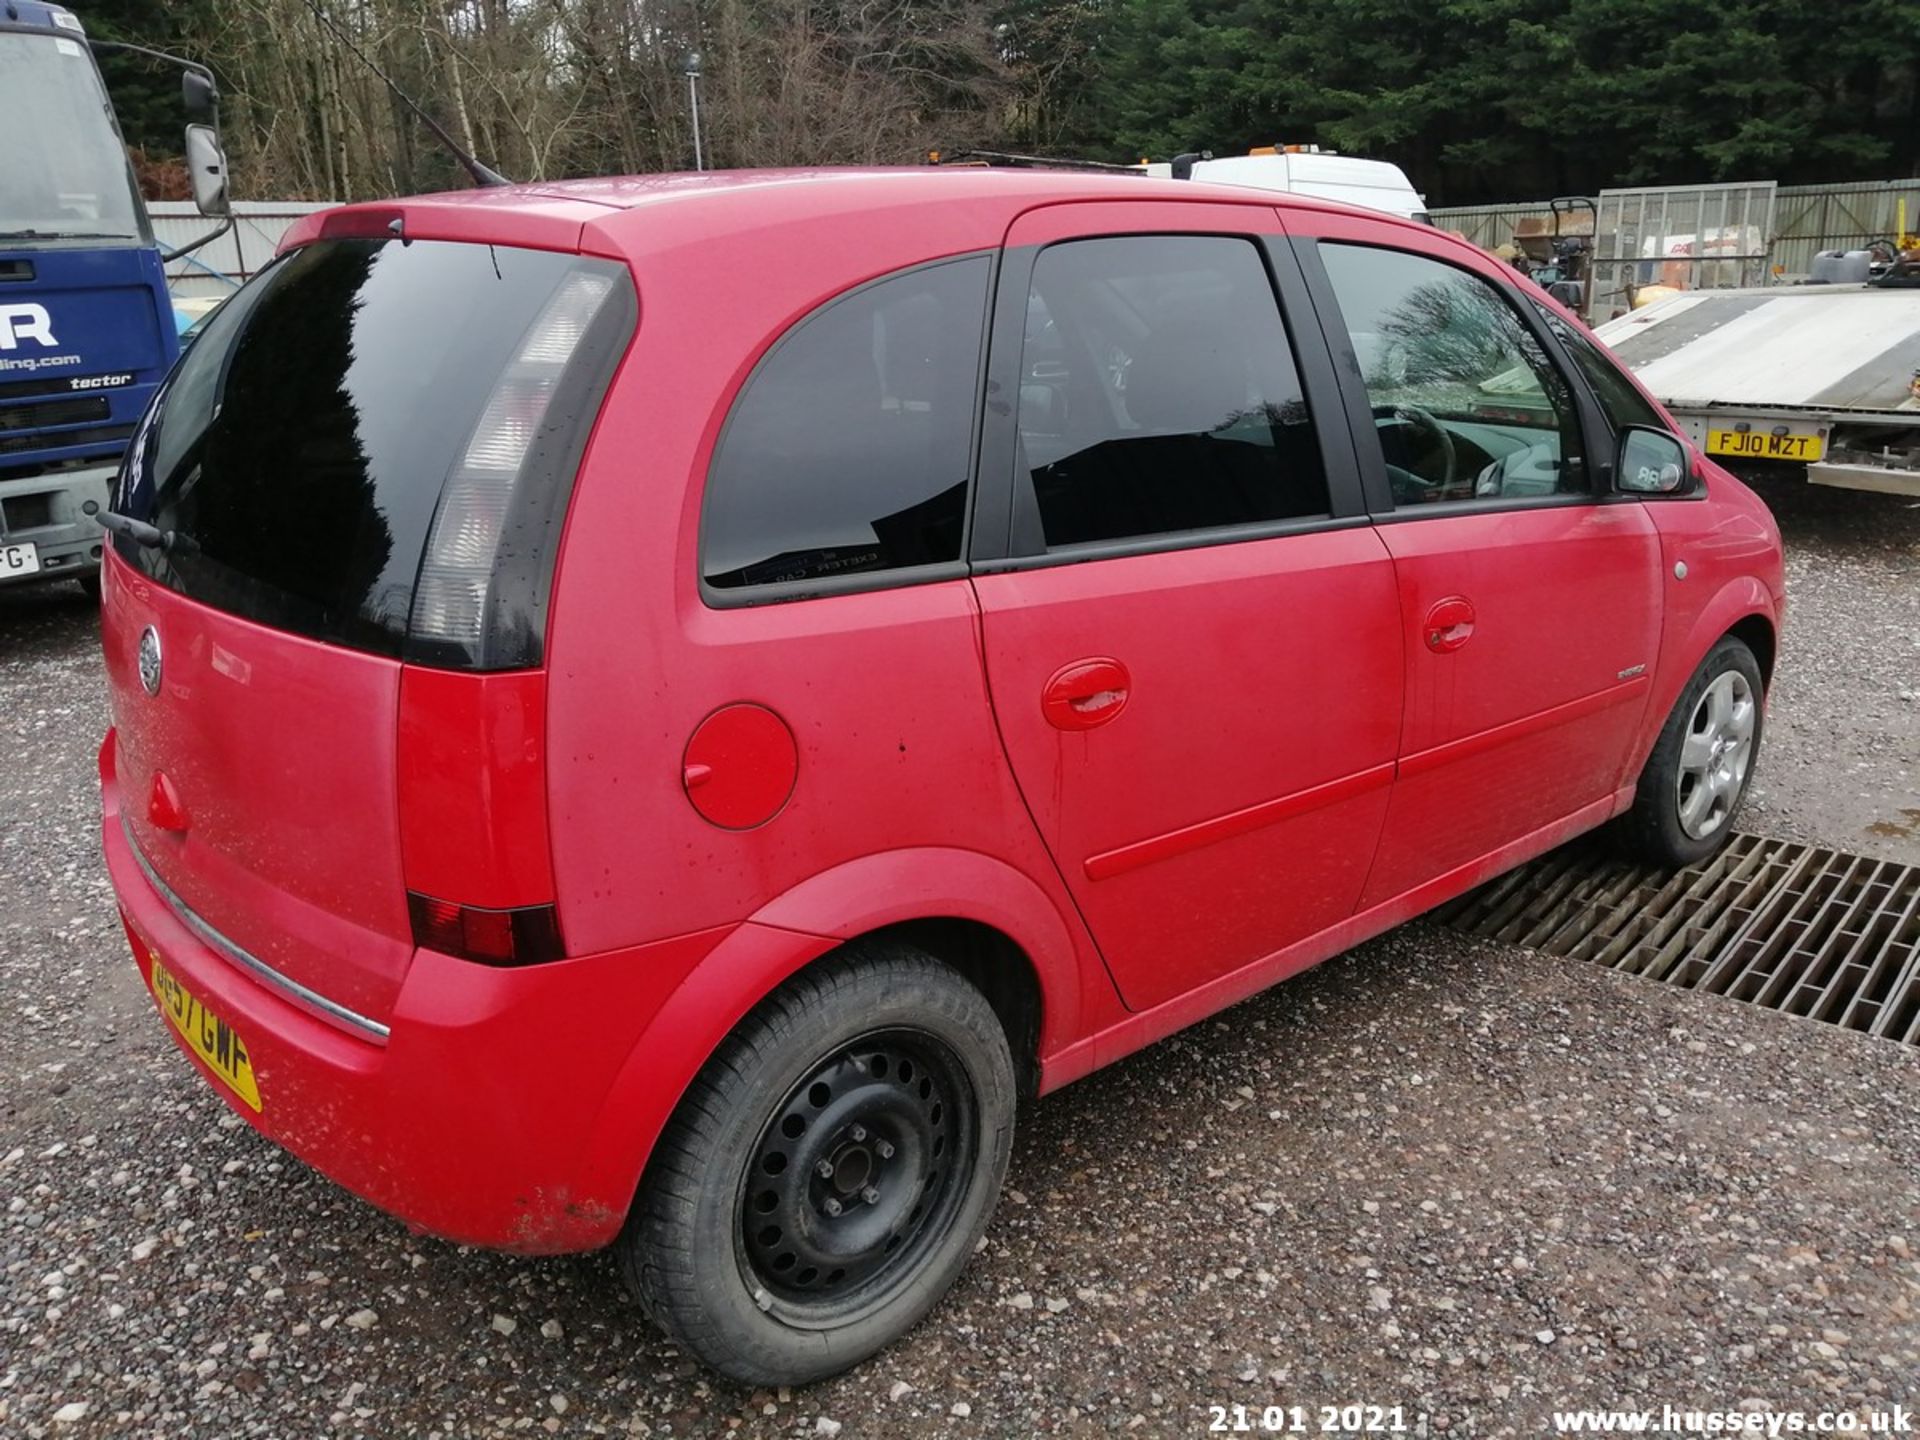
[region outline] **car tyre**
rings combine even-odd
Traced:
[[[1622,818],[1618,835],[1631,856],[1665,867],[1679,868],[1705,860],[1723,847],[1734,831],[1733,821],[1749,785],[1760,750],[1764,720],[1764,682],[1755,656],[1745,643],[1731,636],[1720,639],[1691,677],[1666,720],[1639,778],[1632,808]]]
[[[102,594],[102,577],[99,571],[79,578],[76,582],[89,600],[96,604],[100,602]]]
[[[1005,1032],[984,996],[950,967],[904,943],[868,941],[800,974],[759,1004],[724,1041],[690,1086],[655,1147],[616,1251],[623,1276],[645,1309],[687,1351],[723,1375],[754,1385],[802,1384],[845,1370],[905,1334],[935,1305],[963,1269],[994,1207],[1008,1163],[1016,1108],[1015,1071]]]

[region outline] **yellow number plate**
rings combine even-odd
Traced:
[[[1815,462],[1822,458],[1824,447],[1822,437],[1816,434],[1797,433],[1778,436],[1757,430],[1737,431],[1709,429],[1706,449],[1710,454],[1801,462]]]
[[[256,1113],[263,1109],[248,1050],[231,1024],[213,1014],[167,970],[157,955],[150,954],[150,986],[163,1013],[215,1075]]]

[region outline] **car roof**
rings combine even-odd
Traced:
[[[1016,216],[1038,206],[1087,201],[1207,202],[1348,213],[1388,226],[1412,223],[1376,211],[1311,197],[1230,185],[1160,179],[1128,173],[956,165],[882,168],[828,167],[651,174],[521,184],[360,203],[302,218],[283,239],[283,248],[327,234],[371,234],[400,218],[409,237],[499,241],[624,256],[752,229],[811,228],[860,215],[881,224],[890,212],[920,231],[939,225],[951,233],[955,250],[997,245]]]

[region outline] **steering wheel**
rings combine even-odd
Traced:
[[[1405,472],[1417,485],[1428,490],[1451,491],[1457,478],[1457,460],[1454,440],[1450,433],[1430,412],[1416,405],[1402,402],[1396,404],[1372,407],[1375,420],[1386,419],[1403,420],[1430,434],[1437,440],[1443,459],[1443,478],[1436,483],[1409,471]]]

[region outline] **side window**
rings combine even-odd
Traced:
[[[1028,305],[1019,402],[1020,463],[1031,479],[1046,545],[1058,547],[1329,514],[1328,486],[1289,342],[1260,253],[1248,239],[1202,236],[1137,236],[1076,241],[1049,246],[1037,257]]]
[[[1667,423],[1637,387],[1620,372],[1617,361],[1604,351],[1598,342],[1581,328],[1567,323],[1560,315],[1535,301],[1535,307],[1595,393],[1603,411],[1616,431],[1633,425],[1667,429]]]
[[[1319,249],[1361,366],[1396,506],[1478,498],[1523,498],[1589,490],[1577,413],[1570,388],[1508,300],[1487,280],[1446,263],[1413,254],[1350,244],[1323,243]]]
[[[770,351],[738,396],[710,468],[704,497],[702,563],[706,584],[724,589],[814,580],[957,561],[961,555],[990,262],[983,256],[905,271],[850,293],[802,321]]]

